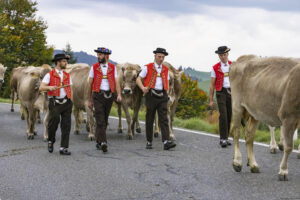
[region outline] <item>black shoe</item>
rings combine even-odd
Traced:
[[[151,142],[147,142],[146,145],[146,149],[152,149],[152,143]]]
[[[168,150],[177,146],[176,145],[173,141],[166,141],[168,142],[164,144],[164,150]]]
[[[65,149],[59,151],[61,155],[71,155],[71,151],[70,153],[67,148],[63,148]]]
[[[53,144],[53,143],[49,141],[48,144],[48,152],[51,153],[52,153],[54,149]]]
[[[102,144],[101,142],[101,149],[103,152],[107,152],[107,145],[104,141]]]
[[[222,148],[226,148],[227,147],[227,143],[226,140],[220,140],[220,145]]]
[[[227,138],[226,142],[227,146],[231,146],[231,143]]]
[[[97,142],[96,145],[97,150],[101,150],[101,144]]]

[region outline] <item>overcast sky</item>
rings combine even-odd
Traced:
[[[165,60],[177,67],[181,65],[185,67],[190,66],[202,71],[210,71],[213,64],[218,63],[218,57],[214,52],[218,46],[225,45],[231,48],[230,59],[235,61],[240,55],[249,54],[254,54],[262,56],[273,56],[300,57],[300,1],[296,0],[228,0],[224,1],[210,0],[63,0],[38,0],[38,15],[48,23],[47,36],[48,45],[52,45],[57,49],[63,49],[68,41],[75,51],[84,51],[95,56],[94,49],[104,46],[112,50],[111,59],[119,63],[128,62],[143,65],[153,61],[153,50],[157,47],[164,47],[169,53]]]

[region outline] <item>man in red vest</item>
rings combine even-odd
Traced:
[[[153,131],[153,125],[156,111],[157,113],[158,111],[159,123],[161,130],[162,136],[162,140],[164,144],[164,150],[168,150],[175,147],[177,145],[172,141],[170,141],[170,137],[168,120],[167,115],[168,92],[169,82],[169,72],[167,67],[162,64],[165,58],[168,54],[165,49],[161,48],[157,48],[153,53],[155,54],[155,62],[148,64],[144,66],[136,81],[136,82],[139,87],[143,92],[146,97],[146,134],[147,140],[146,149],[152,149]],[[144,84],[142,83],[142,79],[144,79]]]
[[[94,64],[91,68],[89,78],[89,86],[88,90],[89,98],[88,105],[90,109],[94,109],[94,114],[96,121],[96,137],[97,143],[95,148],[100,149],[104,152],[107,152],[107,146],[106,129],[107,127],[109,114],[113,103],[115,90],[117,93],[117,101],[121,103],[121,91],[119,83],[117,77],[117,71],[114,65],[108,62],[110,53],[112,51],[106,48],[102,47],[94,50],[97,54],[98,62]]]
[[[49,102],[49,113],[48,134],[48,150],[51,154],[53,151],[53,146],[55,142],[56,131],[60,122],[61,125],[61,146],[59,151],[61,155],[71,155],[71,151],[68,151],[69,143],[69,138],[71,127],[72,100],[72,87],[71,89],[72,82],[70,74],[64,71],[68,63],[67,60],[70,58],[64,54],[56,54],[52,61],[55,62],[56,67],[51,71],[43,77],[42,83],[39,89],[42,92],[47,91]]]
[[[224,148],[231,144],[228,139],[230,129],[231,117],[232,113],[231,98],[231,94],[229,78],[229,70],[231,63],[228,59],[228,52],[231,50],[226,46],[220,46],[215,53],[219,55],[220,62],[214,65],[211,73],[210,96],[210,106],[212,110],[214,106],[213,98],[214,94],[214,89],[216,89],[216,94],[218,106],[220,114],[219,121],[220,142],[220,146]]]

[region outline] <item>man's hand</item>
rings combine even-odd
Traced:
[[[50,91],[54,91],[58,89],[58,87],[56,86],[49,86],[48,89]]]
[[[212,101],[210,101],[209,105],[212,110],[214,107],[214,102]]]
[[[88,100],[88,106],[90,110],[93,110],[93,101],[92,100]]]
[[[122,98],[120,94],[118,94],[117,98],[117,102],[121,102],[122,100]]]
[[[147,87],[143,87],[142,90],[144,94],[147,94],[149,92],[149,88]]]

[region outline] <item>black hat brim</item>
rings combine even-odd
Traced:
[[[102,53],[106,55],[110,55],[112,53],[105,53],[100,51],[96,49],[96,50],[93,51],[97,53]]]
[[[166,52],[157,51],[153,51],[154,54],[159,53],[161,53],[165,55],[166,56],[168,56],[168,53]]]
[[[232,49],[229,48],[224,51],[220,51],[216,50],[215,53],[218,54],[222,54],[227,53]]]
[[[71,58],[67,57],[59,57],[61,58],[56,58],[52,59],[52,62],[54,62],[64,59],[69,60]]]

